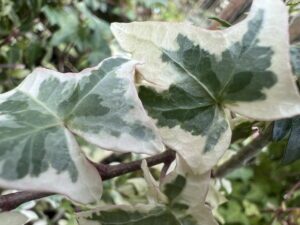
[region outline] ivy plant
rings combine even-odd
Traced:
[[[230,145],[232,134],[231,125],[232,117],[236,115],[259,121],[281,121],[275,123],[274,137],[281,140],[291,128],[289,145],[297,148],[298,140],[299,116],[289,120],[280,120],[300,115],[300,98],[293,73],[299,77],[299,48],[289,46],[288,23],[288,11],[282,0],[254,0],[250,12],[243,21],[226,29],[216,31],[206,30],[187,23],[150,22],[114,23],[110,28],[123,49],[130,54],[132,58],[114,57],[106,59],[96,66],[77,73],[63,73],[41,68],[35,70],[15,89],[0,95],[0,186],[5,188],[63,194],[77,203],[99,203],[102,192],[102,179],[107,179],[141,168],[148,187],[148,201],[142,204],[103,206],[77,214],[79,225],[97,224],[102,225],[116,224],[133,225],[137,224],[188,225],[197,224],[216,225],[212,210],[224,201],[211,187],[211,172]],[[102,149],[124,153],[129,152],[156,156],[147,161],[153,165],[165,162],[160,182],[151,174],[146,160],[112,166],[97,166],[80,149],[78,137]],[[51,17],[51,24],[60,26],[60,30],[51,40],[53,46],[59,45],[61,40],[72,38],[64,21],[67,11],[62,11],[55,17]],[[77,9],[90,19],[91,31],[100,24],[92,20],[85,7],[79,4]],[[286,152],[285,161],[290,162],[300,157],[299,152],[293,149]],[[66,17],[75,28],[80,23],[71,17]],[[53,15],[49,6],[43,12],[49,16]]]
[[[123,152],[132,151],[132,152],[153,154],[162,150],[163,146],[155,127],[147,116],[138,97],[134,84],[134,70],[136,62],[121,58],[111,58],[104,61],[96,67],[85,70],[78,74],[63,74],[45,69],[37,69],[31,74],[16,88],[0,96],[0,114],[1,170],[0,183],[2,187],[62,193],[79,202],[88,203],[99,199],[102,188],[101,179],[95,167],[85,158],[76,141],[74,135],[80,136],[90,142],[103,148]]]
[[[227,110],[253,119],[265,121],[294,116],[300,113],[299,97],[289,64],[288,15],[285,5],[280,1],[262,1],[253,1],[252,8],[247,18],[238,24],[227,29],[219,31],[210,31],[184,23],[146,22],[137,22],[126,24],[118,23],[112,24],[112,31],[122,47],[127,51],[131,53],[133,58],[146,63],[137,67],[138,72],[142,75],[139,91],[139,95],[149,115],[155,122],[166,145],[177,151],[197,173],[203,173],[212,168],[223,154],[230,142],[231,132]],[[276,40],[274,40],[272,33],[276,33]]]

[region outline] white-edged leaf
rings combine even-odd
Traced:
[[[143,79],[140,90],[139,95],[148,113],[155,121],[166,144],[179,152],[194,170],[203,173],[211,169],[222,155],[230,143],[230,129],[223,109],[229,109],[244,116],[260,120],[273,120],[293,116],[300,113],[300,98],[293,78],[289,61],[288,15],[287,8],[281,0],[254,0],[250,13],[245,20],[227,29],[219,31],[210,31],[185,23],[151,22],[137,22],[126,24],[114,23],[111,28],[120,45],[127,51],[131,53],[133,58],[146,62],[137,68]]]
[[[0,225],[24,225],[28,220],[28,218],[24,215],[18,212],[4,212],[0,213]]]
[[[160,203],[165,203],[168,201],[166,196],[162,193],[160,189],[159,184],[152,175],[147,164],[147,160],[143,160],[141,166],[142,172],[143,170],[144,177],[148,186],[149,191],[150,201]]]
[[[69,73],[65,74],[45,69],[37,69],[31,74],[16,88],[0,96],[0,186],[7,188],[55,192],[63,194],[78,202],[87,203],[99,199],[102,191],[101,179],[96,169],[85,157],[81,151],[74,137],[74,133],[103,148],[124,152],[130,151],[151,154],[158,152],[163,148],[162,144],[154,126],[146,114],[138,97],[134,84],[134,73],[136,62],[121,58],[110,58],[93,68],[88,69],[76,74]]]

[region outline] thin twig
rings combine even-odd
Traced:
[[[38,199],[49,196],[55,193],[44,193],[38,192],[22,191],[14,193],[0,196],[0,209],[3,211],[8,211],[16,208],[22,204],[29,201]],[[110,166],[104,164],[100,164],[96,166],[96,167],[100,174],[103,180],[109,180],[109,179],[123,175],[127,173],[133,172],[141,169],[141,164],[142,160],[139,160],[128,163],[123,163],[118,165]],[[146,159],[149,167],[160,164],[161,163],[173,161],[175,158],[175,152],[171,150],[168,150],[160,154],[147,158]]]
[[[291,198],[298,189],[300,189],[300,181],[299,181],[294,185],[293,186],[287,193],[287,194],[284,195],[284,199],[287,200]]]

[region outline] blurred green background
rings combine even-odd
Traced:
[[[186,21],[204,27],[208,26],[212,21],[211,17],[216,16],[228,5],[228,1],[205,0],[200,1],[194,0],[86,0],[82,1],[62,0],[0,0],[0,93],[8,91],[19,84],[21,80],[35,68],[40,66],[66,72],[77,72],[84,68],[95,65],[105,58],[121,52],[109,29],[110,23],[115,22],[143,21],[148,20],[171,21]],[[300,187],[295,188],[295,184],[300,180],[300,161],[287,165],[282,165],[281,160],[286,143],[282,141],[273,143],[259,155],[242,168],[235,171],[224,179],[216,181],[221,191],[230,200],[221,206],[217,214],[220,223],[231,225],[300,225]],[[77,208],[69,202],[58,195],[46,199],[25,204],[19,208],[31,218],[30,224],[39,225],[71,225],[76,224],[73,213]],[[117,204],[146,202],[146,182],[141,178],[141,173],[137,172],[120,177],[104,183],[104,195],[102,199],[103,203]],[[251,127],[248,122],[242,121],[237,129],[241,129],[246,135],[232,144],[231,149],[237,152],[247,141],[246,136],[250,135]],[[91,153],[91,157],[99,159],[106,157],[107,152],[95,153],[92,146],[82,143],[83,149]],[[128,155],[107,158],[108,162],[134,160],[138,156]],[[244,16],[248,8],[244,8],[241,12],[236,12],[229,22],[235,22]],[[291,13],[298,11],[291,8]],[[158,174],[158,170],[153,169],[154,173]]]

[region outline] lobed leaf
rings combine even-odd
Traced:
[[[137,22],[126,24],[114,23],[111,28],[120,45],[127,51],[131,53],[134,59],[138,59],[146,63],[137,67],[142,79],[139,95],[148,113],[155,121],[166,144],[179,152],[196,173],[204,173],[212,168],[223,154],[230,142],[231,133],[226,114],[226,108],[247,117],[259,120],[273,120],[293,116],[300,113],[300,100],[289,63],[288,14],[286,7],[280,0],[254,0],[249,16],[243,21],[227,29],[219,31],[210,31],[184,23],[150,22]]]
[[[73,135],[78,135],[102,148],[125,152],[131,151],[139,153],[152,154],[161,150],[163,146],[154,126],[146,114],[138,97],[134,83],[134,71],[136,62],[121,58],[111,58],[104,61],[96,67],[85,70],[77,74],[65,74],[45,69],[37,69],[31,74],[16,88],[0,96],[0,187],[62,193],[79,202],[86,203],[99,199],[102,189],[101,179],[96,169],[86,158],[81,151]]]

